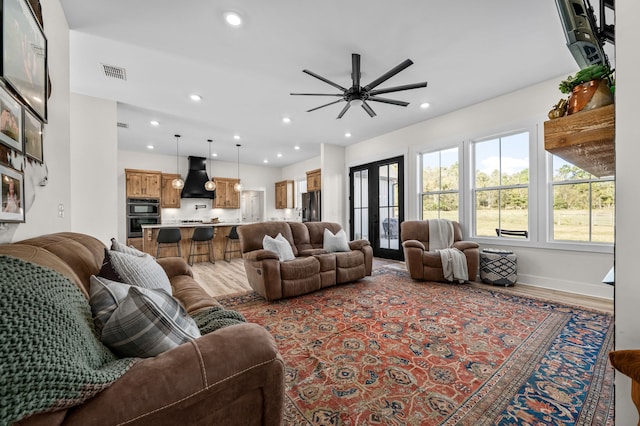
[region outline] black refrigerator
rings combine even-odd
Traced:
[[[321,191],[314,191],[312,192],[302,193],[302,222],[308,222],[321,221]]]

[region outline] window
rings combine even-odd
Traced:
[[[421,191],[420,195],[421,201],[421,219],[426,220],[432,218],[439,218],[459,221],[459,172],[458,147],[429,153],[420,154],[421,182]]]
[[[572,164],[567,162],[556,156],[552,156],[553,170],[552,189],[553,211],[552,236],[554,241],[569,241],[607,243],[614,243],[614,224],[615,190],[613,177],[598,178]]]
[[[473,143],[474,163],[473,192],[475,211],[475,236],[497,236],[497,230],[521,231],[521,234],[528,234],[529,208],[529,132],[518,133]],[[501,235],[505,238],[522,238],[522,236],[509,236]]]

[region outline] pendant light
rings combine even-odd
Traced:
[[[234,190],[235,192],[239,192],[242,190],[242,186],[240,182],[240,150],[241,144],[236,144],[237,150],[237,177],[238,181],[239,182],[234,185]]]
[[[174,179],[171,183],[173,188],[176,189],[182,189],[184,186],[184,180],[181,178],[179,170],[179,162],[178,143],[180,137],[182,137],[178,134],[174,135],[176,138],[176,157],[177,171],[178,177]]]
[[[209,147],[209,173],[210,179],[205,182],[204,186],[207,191],[213,191],[216,189],[216,185],[214,181],[213,182],[213,177],[211,173],[212,168],[211,165],[211,157],[212,155],[211,150],[212,142],[214,142],[210,139],[208,139]]]

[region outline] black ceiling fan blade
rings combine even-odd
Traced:
[[[342,97],[345,95],[343,94],[330,94],[312,93],[290,93],[290,95],[294,95],[313,96],[325,96]]]
[[[370,96],[367,101],[373,101],[390,104],[407,107],[409,104],[409,102],[401,101],[385,98],[376,97]]]
[[[353,87],[359,90],[360,86],[361,69],[360,66],[361,62],[361,58],[359,54],[352,54],[352,79]]]
[[[303,72],[316,78],[342,91],[346,91],[347,89],[319,75],[314,73],[311,71],[305,69]]]
[[[420,82],[422,83],[417,83],[399,86],[376,90],[369,91],[370,96],[374,96],[379,94],[395,92],[414,89],[419,88],[427,87],[427,82]]]
[[[350,103],[348,101],[345,106],[341,111],[337,117],[337,119],[343,118],[341,117],[348,111],[350,107]]]
[[[407,59],[400,64],[395,67],[376,79],[372,82],[363,88],[365,91],[369,91],[390,78],[394,76],[414,63],[409,59]]]
[[[362,107],[369,115],[371,117],[377,116],[376,115],[376,114],[370,106],[365,102],[363,102]]]
[[[338,100],[322,105],[318,107],[313,108],[309,110],[307,110],[307,112],[311,112],[324,107],[338,103],[343,101],[343,99],[339,99],[341,100]]]

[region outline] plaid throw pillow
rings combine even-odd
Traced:
[[[119,302],[123,300],[127,297],[130,285],[119,282],[113,281],[103,277],[97,277],[93,274],[90,278],[90,297],[89,302],[91,309],[96,330],[100,338],[104,326],[118,306]]]
[[[195,322],[186,312],[178,301],[162,290],[147,289],[134,286],[130,286],[127,297],[120,301],[105,325],[102,331],[101,341],[120,357],[151,357],[200,337],[200,332]]]
[[[105,249],[105,258],[99,275],[113,281],[123,282],[132,285],[149,289],[162,289],[171,295],[172,291],[170,282],[163,268],[148,253],[141,256],[137,256],[116,251],[109,251]]]

